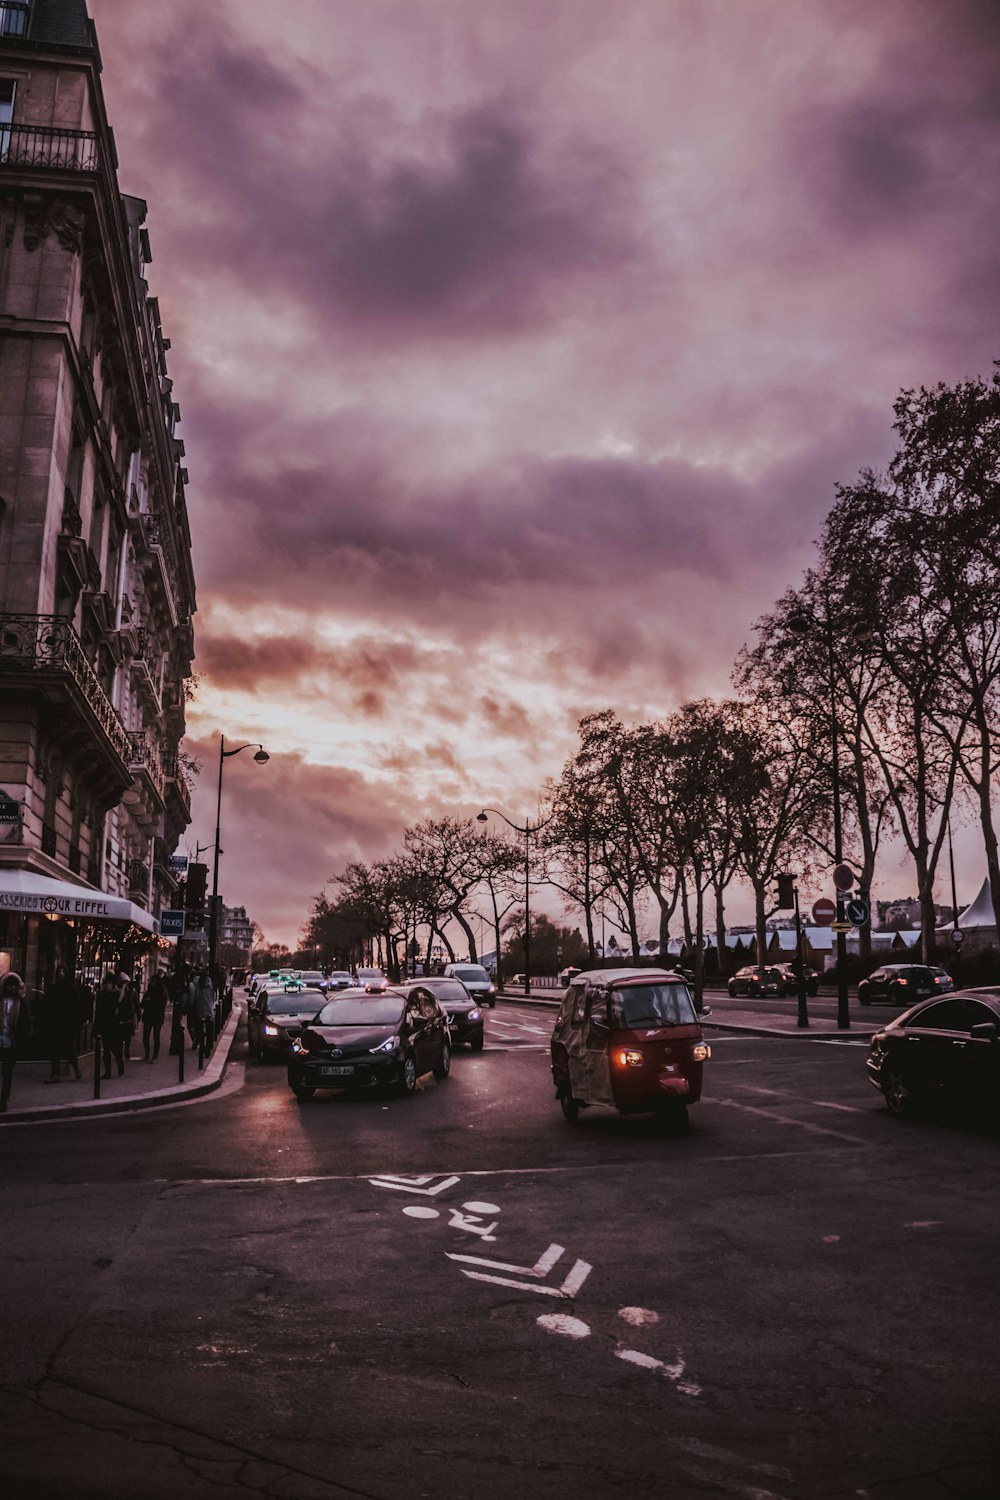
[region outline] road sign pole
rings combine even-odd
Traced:
[[[796,975],[798,1011],[797,1022],[798,1028],[807,1028],[809,1024],[807,1001],[807,992],[804,968],[803,939],[798,890],[797,885],[794,890],[794,905],[796,932]]]
[[[837,988],[838,1000],[837,1023],[838,1029],[850,1029],[850,1021],[848,1000],[847,953],[845,930],[837,930],[836,935],[837,969]],[[837,926],[843,929],[844,919],[844,893],[838,890],[837,895]]]

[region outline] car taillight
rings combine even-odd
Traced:
[[[901,986],[906,987],[908,984],[908,980],[902,977],[898,977],[894,982]]]

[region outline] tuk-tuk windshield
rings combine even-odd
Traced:
[[[611,1009],[613,1023],[629,1029],[644,1026],[666,1026],[696,1024],[697,1018],[687,987],[680,983],[633,984],[611,992]]]

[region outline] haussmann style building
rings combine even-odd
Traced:
[[[148,964],[157,952],[156,913],[171,905],[175,881],[167,862],[190,819],[190,795],[178,749],[185,728],[185,686],[191,670],[195,600],[178,410],[165,364],[168,345],[146,277],[151,256],[144,201],[120,193],[114,139],[105,113],[97,39],[84,0],[0,0],[0,970],[13,966],[37,995],[61,961],[94,979],[102,966]]]

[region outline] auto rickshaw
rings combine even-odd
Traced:
[[[552,1077],[563,1114],[569,1123],[576,1123],[580,1110],[596,1105],[606,1105],[624,1114],[653,1113],[670,1133],[685,1133],[688,1123],[688,1106],[701,1098],[704,1061],[710,1057],[687,982],[678,973],[667,970],[628,968],[584,971],[574,977],[566,989],[551,1039]]]

